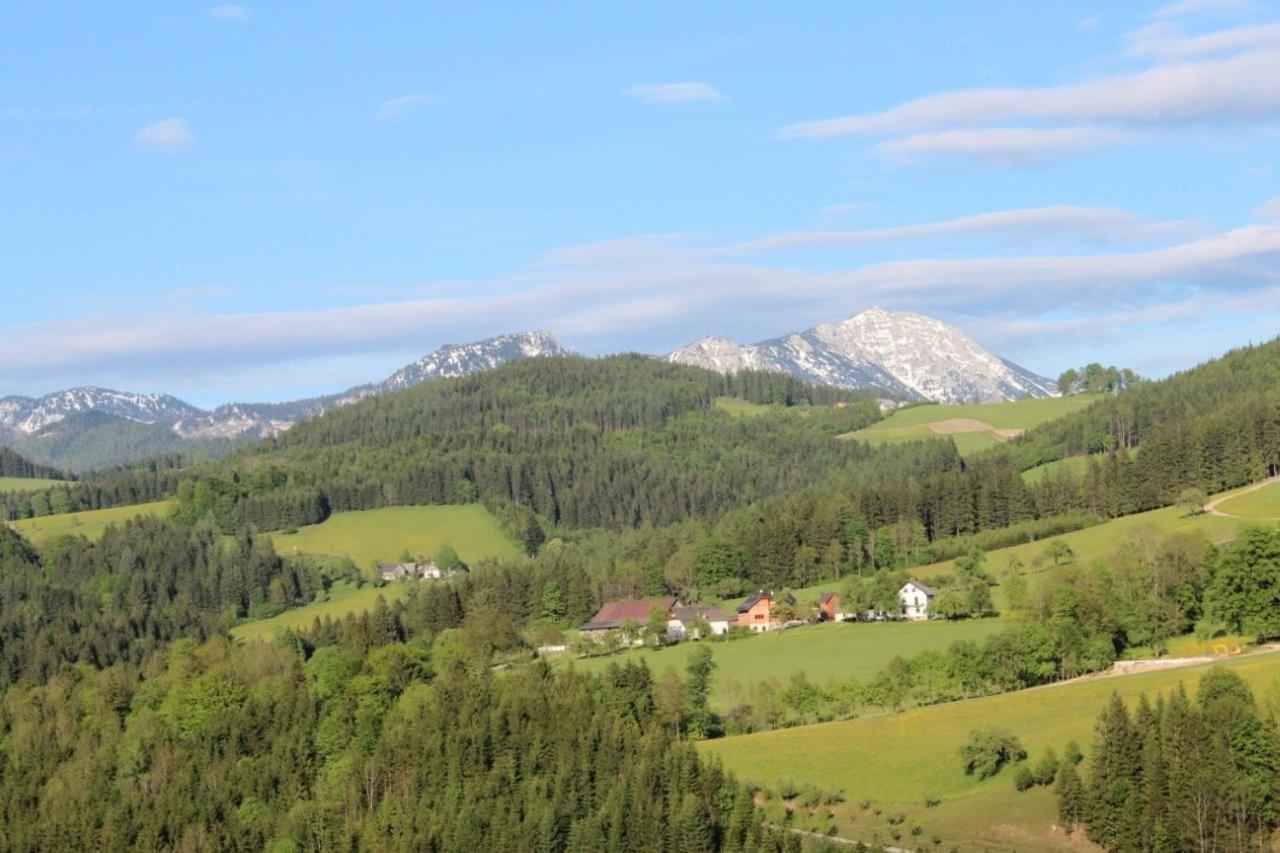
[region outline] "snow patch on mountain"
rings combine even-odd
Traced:
[[[783,372],[811,382],[853,389],[880,389],[902,398],[950,403],[995,401],[1050,396],[1056,392],[1055,383],[985,350],[957,328],[919,314],[871,308],[839,323],[820,324],[806,331],[744,346],[723,338],[703,338],[668,355],[668,360],[728,372],[755,369]]]
[[[231,403],[206,411],[165,394],[138,394],[98,388],[77,388],[50,394],[37,399],[16,396],[0,398],[0,436],[18,437],[30,435],[80,412],[99,412],[139,423],[167,425],[184,438],[205,439],[271,436],[283,432],[298,422],[371,396],[394,392],[439,379],[466,376],[522,358],[569,355],[568,351],[548,332],[508,334],[465,345],[447,345],[401,369],[381,382],[358,386],[337,394],[281,403]]]

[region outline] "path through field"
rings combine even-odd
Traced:
[[[1204,511],[1209,514],[1221,517],[1238,518],[1247,518],[1247,516],[1239,516],[1224,512],[1218,509],[1219,505],[1225,501],[1254,492],[1280,481],[1280,476],[1273,476],[1258,482],[1238,492],[1232,492],[1208,502],[1204,507]]]

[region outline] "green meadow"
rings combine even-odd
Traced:
[[[111,525],[119,525],[138,516],[166,516],[172,507],[172,501],[159,501],[150,503],[40,517],[9,522],[10,526],[37,545],[54,536],[67,534],[95,538],[99,536]]]
[[[906,814],[908,821],[922,827],[922,840],[938,834],[945,848],[1004,850],[1080,850],[1080,839],[1069,840],[1057,825],[1056,807],[1051,789],[1037,788],[1026,794],[1016,793],[1009,768],[981,783],[963,773],[957,752],[972,730],[991,727],[1007,728],[1020,738],[1034,763],[1048,747],[1058,752],[1073,738],[1088,752],[1097,713],[1115,690],[1131,702],[1142,692],[1153,695],[1184,683],[1190,691],[1207,665],[1122,677],[1094,678],[996,696],[856,719],[703,742],[699,747],[744,779],[773,789],[781,779],[813,784],[825,791],[842,790],[847,802],[835,807],[840,836],[889,842],[887,823],[873,815],[875,809]],[[1225,664],[1247,680],[1265,709],[1280,695],[1280,655],[1266,654],[1233,659]],[[942,801],[933,809],[924,806],[926,796]],[[767,806],[780,819],[782,810],[775,800]],[[874,807],[863,811],[860,801],[871,800]]]
[[[735,683],[744,686],[772,679],[784,682],[802,671],[816,684],[848,677],[867,679],[879,673],[895,656],[910,656],[925,650],[944,650],[957,640],[980,640],[1007,627],[1001,618],[953,622],[883,623],[828,623],[768,633],[737,640],[709,642],[717,665],[712,701],[717,708],[725,708]],[[685,642],[658,650],[638,649],[614,655],[568,661],[579,670],[598,671],[616,662],[643,661],[656,675],[670,668],[682,672],[697,643]]]
[[[36,491],[61,485],[65,485],[65,481],[35,478],[0,477],[0,493],[13,492]]]
[[[1170,534],[1199,532],[1217,543],[1233,538],[1248,519],[1222,517],[1203,513],[1191,515],[1182,507],[1168,507],[1111,520],[1103,524],[1077,531],[988,552],[986,556],[987,569],[998,578],[1003,576],[1011,559],[1016,558],[1033,573],[1052,569],[1052,563],[1044,555],[1046,544],[1051,541],[1062,541],[1070,546],[1075,555],[1073,562],[1083,564],[1109,556],[1126,537],[1143,532],[1154,532],[1165,535]],[[949,560],[907,570],[912,576],[924,579],[951,571],[954,563]],[[999,605],[999,588],[995,590]]]
[[[782,408],[747,401],[731,397],[718,397],[715,401],[715,407],[730,414],[741,416],[754,416],[763,414],[773,410]]]
[[[1224,501],[1217,506],[1218,511],[1231,515],[1262,520],[1280,520],[1280,483],[1272,483],[1260,489],[1242,494]]]
[[[970,455],[1012,438],[1025,430],[1085,408],[1095,399],[1087,395],[1071,396],[980,404],[925,404],[912,406],[895,411],[883,420],[867,428],[841,436],[848,439],[863,440],[875,445],[913,441],[951,436],[962,455]]]
[[[518,556],[522,551],[486,509],[479,504],[395,507],[361,511],[336,513],[321,524],[301,528],[295,533],[280,532],[269,534],[278,552],[284,555],[299,553],[347,556],[363,570],[369,569],[373,563],[398,561],[405,550],[416,557],[428,558],[446,544],[450,545],[464,561],[470,563],[486,558],[506,558]]]
[[[412,581],[395,583],[380,587],[369,583],[358,587],[350,582],[342,581],[333,584],[329,591],[327,600],[288,610],[274,617],[246,622],[230,630],[232,637],[248,642],[260,639],[270,639],[286,629],[297,629],[310,626],[315,619],[329,617],[339,620],[351,613],[361,613],[374,607],[379,596],[383,596],[389,604],[405,596]]]

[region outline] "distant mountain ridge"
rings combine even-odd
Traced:
[[[1056,383],[987,351],[958,329],[923,315],[872,308],[839,323],[817,325],[807,330],[745,346],[724,338],[706,336],[667,355],[667,360],[727,372],[750,369],[784,372],[806,381],[851,389],[881,389],[891,396],[945,403],[984,402],[1054,396]]]
[[[549,332],[510,333],[470,344],[445,346],[402,368],[380,382],[357,386],[336,394],[279,403],[230,403],[206,411],[169,395],[124,392],[94,387],[73,388],[36,398],[13,396],[0,398],[0,441],[16,445],[37,458],[52,459],[61,457],[57,449],[70,444],[84,444],[84,433],[107,430],[131,432],[125,445],[134,448],[133,456],[154,444],[154,452],[174,452],[196,442],[245,440],[278,434],[298,422],[367,397],[394,392],[439,379],[464,376],[521,358],[571,354]],[[87,467],[82,460],[61,460],[73,468]],[[165,428],[148,430],[129,429],[128,424]]]

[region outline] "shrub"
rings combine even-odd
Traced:
[[[1040,785],[1047,786],[1052,785],[1055,779],[1059,766],[1059,762],[1057,757],[1053,750],[1049,748],[1036,766],[1034,773],[1035,782]]]
[[[1083,761],[1084,757],[1080,747],[1076,741],[1073,740],[1068,742],[1064,750],[1064,760],[1074,765],[1078,765]]]
[[[939,805],[941,801],[939,797],[933,794],[926,794],[923,803],[926,808],[933,808]]]
[[[1006,763],[1015,763],[1025,759],[1027,754],[1017,737],[1009,731],[1001,729],[984,729],[971,732],[968,742],[959,750],[964,772],[968,775],[975,775],[981,780],[996,775]]]
[[[1032,770],[1024,764],[1019,766],[1016,771],[1014,777],[1014,787],[1020,792],[1024,792],[1035,786],[1037,782],[1036,777]]]

